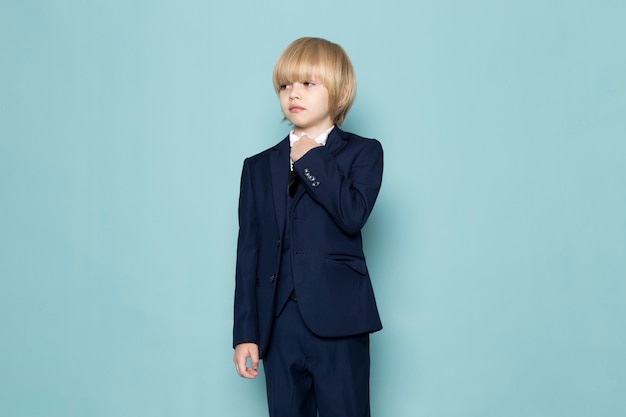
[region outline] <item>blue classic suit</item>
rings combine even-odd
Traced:
[[[276,313],[276,290],[279,279],[292,276],[301,315],[308,328],[319,337],[341,337],[374,332],[382,328],[362,248],[361,231],[371,213],[381,185],[383,165],[383,151],[379,142],[342,131],[336,127],[329,134],[326,146],[314,148],[292,165],[300,180],[299,190],[293,198],[289,198],[287,192],[290,146],[288,137],[273,147],[245,160],[242,171],[239,210],[239,230],[237,254],[233,341],[235,345],[246,342],[258,343],[261,359],[266,354]],[[280,271],[285,229],[289,231],[289,263],[292,269],[289,274]]]

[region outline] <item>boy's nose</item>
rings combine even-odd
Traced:
[[[290,90],[290,94],[289,95],[290,99],[300,98],[300,94],[299,91],[300,87],[299,87],[298,83],[293,83]]]

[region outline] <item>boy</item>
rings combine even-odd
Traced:
[[[383,154],[379,141],[364,138],[339,130],[354,100],[356,83],[351,62],[340,46],[320,38],[301,38],[289,45],[279,58],[273,71],[273,81],[284,117],[294,125],[290,135],[275,146],[244,161],[239,204],[239,225],[234,312],[234,360],[238,374],[245,378],[256,378],[259,359],[264,359],[269,410],[271,417],[323,417],[369,417],[369,333],[382,329],[362,248],[361,231],[375,203],[382,182]]]

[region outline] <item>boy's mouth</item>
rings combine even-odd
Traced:
[[[299,106],[290,106],[289,109],[290,112],[292,112],[296,113],[301,111],[305,109]]]

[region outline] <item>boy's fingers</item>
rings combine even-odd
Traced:
[[[298,160],[305,154],[310,150],[316,147],[322,146],[309,137],[303,136],[302,138],[294,143],[291,150],[290,156],[293,162]]]
[[[240,345],[236,347],[235,353],[233,358],[236,366],[237,373],[242,377],[250,379],[256,378],[258,374],[257,368],[259,359],[258,358],[258,347],[254,344]],[[248,358],[251,358],[252,368],[247,368],[246,366]]]

